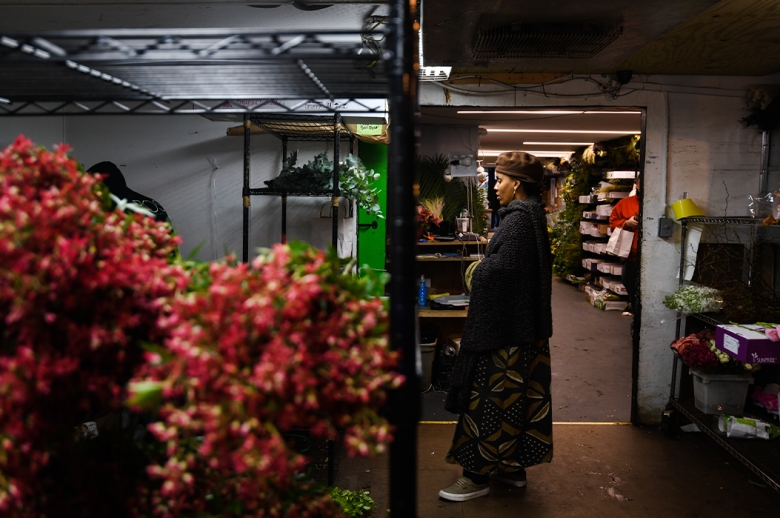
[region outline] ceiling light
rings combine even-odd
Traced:
[[[580,110],[459,110],[456,114],[542,114],[546,115],[563,114],[641,114],[641,111],[608,111],[590,110],[586,111]]]
[[[488,110],[490,111],[474,110],[461,110],[456,112],[459,114],[522,114],[520,113],[529,114],[538,114],[542,115],[559,114],[579,114],[584,113],[583,111],[559,110],[522,110],[500,111]]]
[[[582,134],[590,133],[603,134],[612,134],[627,135],[640,133],[639,131],[627,130],[627,131],[593,130],[564,130],[542,129],[523,129],[501,128],[487,128],[488,133],[499,133],[503,132],[510,133],[559,133]]]
[[[523,142],[523,145],[549,145],[553,146],[562,145],[587,146],[593,145],[593,142],[551,142]]]
[[[524,152],[531,154],[537,157],[555,157],[566,156],[570,155],[575,152],[573,151],[527,151],[522,150]],[[497,156],[503,153],[521,151],[521,150],[480,150],[477,155],[484,156]]]

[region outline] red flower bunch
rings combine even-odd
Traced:
[[[390,426],[377,412],[386,399],[387,389],[399,386],[403,377],[390,371],[398,360],[387,344],[388,319],[381,301],[369,293],[371,283],[338,271],[338,259],[301,244],[278,245],[254,261],[251,268],[244,264],[213,263],[194,278],[193,292],[176,300],[162,325],[171,334],[164,347],[148,353],[148,363],[134,380],[135,401],[140,407],[161,397],[160,421],[149,426],[154,436],[165,445],[164,455],[147,468],[152,479],[159,482],[148,491],[153,513],[165,516],[222,512],[222,516],[341,516],[340,512],[327,494],[294,481],[294,474],[303,470],[305,458],[288,448],[283,436],[285,430],[305,428],[318,436],[333,436],[337,428],[344,431],[348,452],[362,454],[381,450],[390,437]],[[218,503],[235,503],[227,512]]]
[[[683,337],[671,343],[671,347],[682,359],[685,364],[692,368],[706,371],[714,369],[719,366],[719,361],[717,355],[710,349],[710,341],[715,339],[715,335],[714,331],[708,329],[703,331]]]
[[[425,208],[420,205],[416,207],[417,214],[416,215],[416,221],[419,226],[426,227],[431,224],[436,224],[434,225],[439,226],[443,219],[437,216],[429,210]]]
[[[88,483],[75,495],[67,486],[78,477],[96,481],[107,475],[90,464],[71,436],[73,428],[89,414],[100,415],[122,407],[124,387],[143,358],[140,342],[156,338],[157,322],[169,298],[188,283],[183,269],[169,266],[167,258],[177,245],[167,226],[140,215],[107,211],[107,194],[97,178],[81,172],[64,145],[49,153],[21,136],[0,155],[0,513],[4,516],[42,516],[70,504],[80,505],[87,514],[90,509]]]

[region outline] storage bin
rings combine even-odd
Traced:
[[[747,375],[728,374],[709,374],[692,368],[690,372],[693,377],[695,408],[706,414],[719,414],[742,415],[749,385],[753,382],[753,378]]]
[[[434,362],[437,340],[435,340],[431,343],[420,343],[420,349],[422,369],[421,388],[422,392],[426,390],[431,386],[432,382],[433,364]]]

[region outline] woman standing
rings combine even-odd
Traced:
[[[489,478],[518,487],[526,486],[525,468],[552,460],[552,422],[550,392],[551,371],[548,339],[552,334],[551,289],[551,258],[544,205],[540,196],[543,166],[535,156],[522,152],[501,153],[496,162],[496,193],[501,206],[499,227],[489,244],[484,258],[473,271],[469,311],[445,408],[460,415],[452,443],[445,461],[463,466],[463,475],[451,486],[438,492],[441,498],[453,501],[464,501],[489,494]]]

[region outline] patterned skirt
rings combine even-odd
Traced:
[[[478,474],[509,473],[552,460],[552,420],[550,390],[551,376],[549,342],[545,340],[528,346],[503,348],[485,353],[478,359],[468,410],[460,415],[451,447],[446,457],[447,463],[458,464],[467,470]]]

